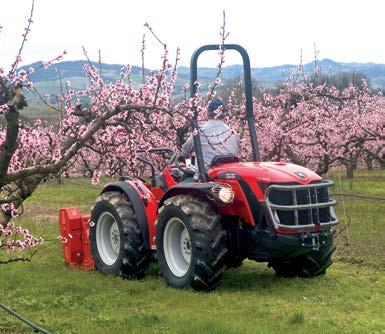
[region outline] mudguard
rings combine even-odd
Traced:
[[[101,193],[104,193],[110,191],[118,191],[123,192],[127,196],[131,203],[136,216],[139,227],[141,231],[142,235],[146,248],[150,249],[151,247],[148,216],[146,213],[146,209],[145,204],[148,200],[146,194],[142,193],[141,188],[133,181],[116,181],[109,184],[103,189]],[[156,214],[156,209],[154,213]],[[150,223],[153,224],[153,222]]]
[[[212,183],[206,183],[186,182],[182,182],[171,188],[167,190],[161,199],[158,206],[159,208],[163,205],[165,200],[171,197],[178,195],[184,195],[182,194],[191,195],[197,197],[205,201],[216,202],[211,189],[218,184]]]
[[[182,182],[171,188],[164,194],[159,203],[158,208],[160,208],[168,198],[178,195],[191,195],[196,197],[215,206],[218,213],[223,216],[235,216],[242,217],[245,222],[252,225],[256,225],[260,214],[256,215],[256,221],[254,221],[253,213],[251,209],[243,189],[237,179],[223,180],[218,178],[219,182],[199,183],[194,183]],[[226,204],[217,199],[212,192],[212,188],[222,184],[231,186],[235,194],[234,202],[230,204]],[[259,204],[252,203],[256,205],[256,211],[259,207]]]

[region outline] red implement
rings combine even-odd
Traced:
[[[67,263],[70,268],[80,268],[84,270],[90,270],[94,269],[94,262],[90,251],[89,234],[89,223],[90,215],[81,216],[80,208],[74,207],[70,208],[61,208],[59,214],[60,228],[60,232],[63,242],[64,257]]]

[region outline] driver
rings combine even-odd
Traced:
[[[238,134],[233,132],[227,124],[223,120],[225,116],[225,106],[222,101],[218,99],[214,99],[209,104],[207,109],[208,115],[208,120],[200,129],[199,128],[204,161],[206,168],[210,167],[212,161],[215,156],[226,155],[238,156],[239,152],[240,139]],[[194,145],[193,136],[191,135],[187,141],[182,146],[182,154],[185,156],[190,156],[194,151]]]

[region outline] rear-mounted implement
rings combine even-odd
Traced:
[[[64,258],[70,268],[80,268],[84,270],[90,270],[94,269],[94,262],[90,251],[89,232],[89,225],[90,215],[86,215],[82,216],[79,208],[75,207],[70,208],[61,208],[59,214],[60,232],[63,243]]]

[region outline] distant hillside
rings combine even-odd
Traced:
[[[367,63],[348,63],[338,62],[328,59],[317,61],[317,66],[324,74],[337,74],[341,72],[360,72],[366,76],[370,81],[373,88],[385,88],[385,64]],[[251,75],[256,80],[264,87],[270,87],[286,78],[297,65],[286,64],[278,66],[259,68],[251,68]],[[224,81],[229,80],[242,74],[243,70],[243,65],[232,65],[224,68],[222,78]],[[216,72],[216,68],[199,68],[199,75],[205,78],[214,76]],[[304,65],[304,70],[306,74],[311,74],[314,69],[314,61]],[[178,72],[188,75],[190,69],[186,67],[181,67]]]
[[[86,87],[88,80],[84,75],[83,66],[87,61],[65,61],[54,65],[47,69],[41,69],[32,74],[31,78],[41,94],[54,98],[54,95],[60,93],[60,85],[58,79],[57,69],[60,70],[61,77],[63,82],[70,81],[72,89],[82,89]],[[317,65],[324,74],[337,74],[341,72],[351,72],[355,71],[363,73],[370,81],[373,88],[380,88],[385,89],[385,64],[365,63],[344,63],[338,62],[328,59],[317,61]],[[256,80],[262,87],[273,87],[288,76],[296,65],[285,64],[278,66],[251,69],[252,78]],[[124,65],[101,63],[102,78],[107,82],[115,80],[119,78],[121,69]],[[221,78],[223,82],[229,81],[242,75],[243,71],[243,65],[231,65],[223,68],[223,72]],[[205,68],[203,67],[198,69],[198,80],[204,85],[208,85],[212,81],[216,74],[217,68]],[[189,82],[189,67],[180,66],[178,72],[178,78],[175,90],[176,94],[181,94],[183,85]],[[142,81],[141,68],[134,65],[131,72],[131,79],[135,85],[139,85]],[[314,68],[314,61],[304,65],[304,69],[307,74],[311,74]],[[32,96],[28,96],[29,103],[37,110],[41,107],[37,105],[38,101]],[[38,62],[21,67],[26,70],[31,67],[37,68],[41,63]],[[93,65],[99,68],[99,64],[94,61]],[[145,69],[145,73],[149,73],[150,69]],[[35,111],[30,113],[35,116]]]
[[[74,88],[82,88],[87,82],[82,68],[86,61],[66,61],[52,66],[46,70],[42,69],[32,74],[32,79],[39,87],[41,83],[44,90],[48,82],[51,89],[58,87],[58,76],[56,68],[60,69],[61,76],[64,81],[70,81]],[[342,71],[346,71],[350,72],[354,71],[361,72],[370,80],[374,88],[385,88],[385,64],[367,63],[344,63],[338,62],[328,59],[324,59],[316,63],[323,73],[331,73],[336,74]],[[251,68],[252,77],[263,85],[269,86],[280,81],[289,75],[291,71],[296,65],[287,64],[273,67],[255,68]],[[105,81],[112,81],[119,77],[120,71],[123,65],[101,63],[103,77]],[[223,68],[222,80],[226,81],[237,77],[242,74],[243,69],[243,65],[230,65]],[[200,80],[205,81],[214,77],[216,73],[216,68],[199,68],[198,76]],[[179,77],[179,81],[185,83],[189,81],[189,67],[180,66],[178,71]],[[141,67],[133,66],[131,74],[131,78],[134,82],[141,83]],[[314,70],[314,61],[304,65],[305,72],[309,74]],[[41,63],[34,63],[21,68],[37,67]],[[93,65],[99,68],[99,64],[94,61]],[[146,68],[145,72],[148,73],[150,70]],[[53,92],[51,90],[44,93]]]
[[[35,71],[31,76],[32,80],[42,93],[47,94],[54,94],[60,92],[60,87],[58,71],[59,69],[62,82],[70,81],[72,88],[84,88],[88,82],[87,78],[85,76],[83,67],[88,61],[65,61],[54,65],[53,65],[47,69],[40,69]],[[110,64],[102,63],[101,66],[103,79],[107,82],[116,80],[120,76],[120,72],[123,66],[118,64]],[[131,73],[132,80],[139,82],[141,77],[141,67],[133,66]],[[28,70],[29,67],[38,68],[41,64],[41,62],[37,62],[32,64],[24,66],[20,69]],[[93,62],[91,64],[99,69],[99,63]],[[145,69],[145,73],[149,72]]]

